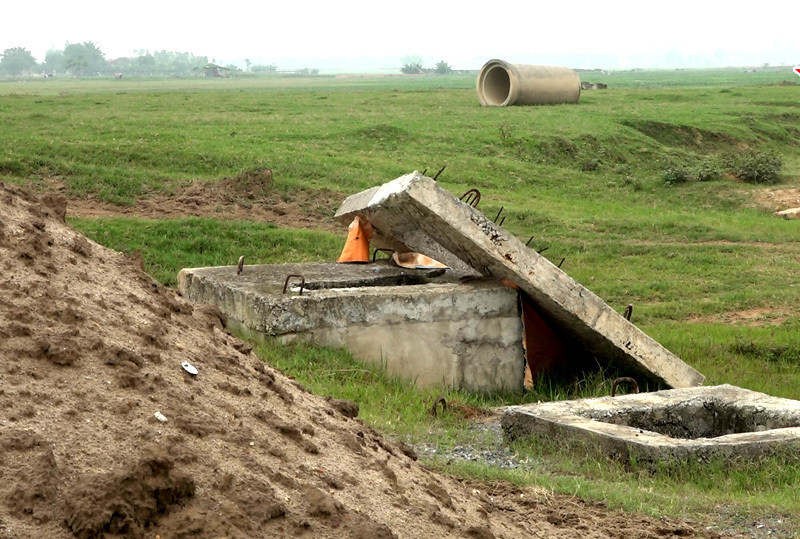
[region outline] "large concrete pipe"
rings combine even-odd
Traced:
[[[477,95],[482,106],[539,105],[549,104],[576,103],[580,100],[581,85],[580,78],[574,70],[565,67],[513,64],[493,58],[482,67],[477,80]]]

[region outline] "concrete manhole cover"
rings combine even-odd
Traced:
[[[778,448],[800,448],[800,401],[779,398],[729,385],[669,390],[640,394],[535,404],[508,407],[501,422],[505,438],[512,440],[533,436],[584,444],[611,456],[619,458],[635,457],[640,460],[659,461],[697,457],[716,457],[755,456],[771,452]]]

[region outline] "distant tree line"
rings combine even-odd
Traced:
[[[126,76],[218,76],[222,74],[228,76],[241,73],[241,69],[235,65],[219,66],[205,56],[198,56],[184,52],[158,51],[152,52],[145,50],[136,51],[135,56],[107,59],[101,49],[93,41],[75,44],[67,43],[63,50],[52,49],[47,52],[44,61],[39,63],[27,49],[20,47],[5,49],[0,56],[0,74],[7,76],[19,76],[37,74],[48,76],[61,75],[70,75],[78,77],[119,74]],[[248,71],[255,73],[275,73],[278,68],[274,65],[253,65],[247,60]]]
[[[435,74],[439,75],[444,74],[449,74],[453,72],[452,67],[446,62],[444,60],[437,62],[433,68],[424,68],[422,62],[421,58],[415,56],[413,57],[407,57],[403,59],[403,65],[400,71],[405,74]]]

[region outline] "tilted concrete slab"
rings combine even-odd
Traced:
[[[584,449],[597,450],[605,456],[651,462],[703,458],[755,457],[779,449],[800,448],[800,402],[771,396],[730,385],[695,387],[619,396],[532,404],[507,407],[500,422],[507,440],[520,440],[537,436],[579,445]]]
[[[601,362],[621,364],[669,387],[686,387],[702,385],[704,376],[686,364],[623,317],[596,295],[478,211],[438,186],[435,181],[416,172],[347,198],[336,213],[336,218],[347,224],[358,214],[372,224],[380,237],[395,245],[432,256],[454,267],[468,266],[484,276],[512,281],[529,296],[556,331]]]
[[[459,284],[455,275],[438,276],[442,270],[403,270],[384,260],[368,265],[324,263],[245,266],[239,275],[236,266],[184,269],[178,275],[178,288],[184,296],[194,301],[214,304],[228,316],[229,322],[261,335],[274,337],[283,342],[305,340],[328,346],[345,347],[361,360],[383,364],[389,372],[413,380],[421,387],[439,384],[481,393],[522,391],[524,371],[524,354],[521,341],[522,331],[517,292],[490,281]],[[298,278],[291,278],[286,294],[282,292],[287,275],[303,274],[307,288],[300,295]]]

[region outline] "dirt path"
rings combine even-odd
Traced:
[[[333,221],[332,217],[345,196],[335,191],[294,189],[281,192],[274,189],[271,169],[263,168],[243,172],[237,176],[217,181],[191,181],[179,186],[173,194],[155,194],[141,199],[133,206],[122,206],[106,203],[93,198],[69,198],[68,203],[69,216],[74,217],[108,217],[121,216],[157,219],[195,217],[272,223],[280,227],[324,230],[343,233],[345,227]],[[52,179],[44,184],[54,192],[66,193],[66,186],[58,179]]]

